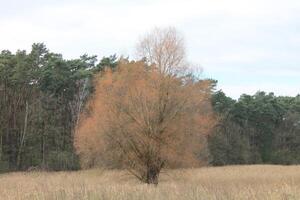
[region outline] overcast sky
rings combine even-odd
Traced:
[[[295,95],[300,93],[300,0],[168,0],[72,0],[0,0],[0,50],[7,49],[14,51],[21,49],[30,49],[31,44],[35,42],[44,42],[51,51],[61,53],[67,58],[75,58],[85,53],[92,55],[107,56],[114,53],[133,56],[134,48],[137,41],[143,34],[156,27],[174,26],[185,36],[188,58],[192,63],[201,65],[204,69],[204,77],[213,78],[219,80],[219,87],[230,96],[236,98],[243,93],[253,94],[258,90],[273,92],[277,95]]]

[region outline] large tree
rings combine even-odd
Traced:
[[[205,140],[204,136],[208,134],[213,124],[212,110],[210,101],[211,81],[198,80],[194,74],[179,73],[179,67],[184,58],[184,54],[179,56],[182,46],[177,46],[176,33],[172,28],[161,32],[157,30],[144,39],[149,39],[159,37],[161,42],[149,44],[153,50],[146,55],[142,61],[132,62],[122,60],[116,70],[103,72],[96,82],[96,91],[89,105],[89,111],[83,119],[77,132],[76,147],[84,165],[90,166],[98,162],[105,166],[112,164],[125,168],[142,181],[151,184],[157,184],[160,171],[165,167],[175,167],[194,166],[199,164],[199,154]],[[150,59],[152,52],[161,52],[155,55],[156,59]]]
[[[210,89],[209,88],[209,82],[201,81],[196,81],[188,77],[184,77],[164,76],[141,61],[121,64],[116,72],[105,72],[96,84],[96,89],[94,97],[90,103],[90,109],[89,116],[83,120],[77,134],[77,141],[76,145],[84,163],[89,164],[99,158],[104,165],[113,163],[125,168],[141,180],[148,183],[157,183],[159,174],[162,168],[167,166],[172,167],[198,165],[198,160],[199,152],[203,143],[204,137],[210,130],[212,123],[211,108],[209,100]],[[92,156],[99,156],[103,155],[98,158]]]

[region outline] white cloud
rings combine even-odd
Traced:
[[[236,75],[244,75],[245,71],[250,73],[249,77],[259,74],[266,76],[266,82],[269,76],[284,76],[295,79],[300,73],[300,38],[300,31],[297,27],[300,16],[300,0],[294,0],[191,0],[187,1],[179,0],[130,1],[112,0],[104,0],[100,1],[92,0],[83,1],[73,0],[49,1],[51,0],[42,1],[30,0],[23,3],[14,0],[8,1],[0,0],[1,4],[0,13],[0,49],[9,49],[13,51],[17,49],[30,49],[30,45],[34,42],[45,42],[52,51],[63,53],[68,58],[77,57],[84,53],[96,54],[101,56],[115,53],[124,54],[132,54],[135,43],[140,35],[156,26],[166,26],[170,25],[178,27],[186,36],[189,55],[193,62],[201,64],[208,73],[213,75],[219,73],[232,71]],[[232,78],[228,76],[224,78],[221,87],[227,90],[229,94],[241,93],[245,90],[252,91],[260,85],[238,87],[228,84]],[[299,87],[293,85],[282,87],[273,87],[277,91],[283,94],[287,91],[297,91]],[[271,84],[269,86],[264,89],[272,89]]]

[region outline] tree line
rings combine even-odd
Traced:
[[[209,146],[211,157],[210,164],[217,165],[240,164],[260,164],[264,163],[275,164],[300,164],[300,95],[293,97],[276,96],[272,93],[267,93],[260,91],[253,95],[242,94],[237,101],[227,96],[222,91],[218,91],[213,94],[212,103],[215,111],[219,117],[219,122],[213,134],[209,136]]]
[[[300,96],[292,97],[277,97],[272,93],[258,92],[254,95],[242,95],[237,101],[216,90],[217,81],[198,79],[197,74],[187,70],[182,39],[173,29],[162,31],[156,30],[139,43],[137,50],[140,54],[140,59],[135,61],[115,56],[104,57],[98,62],[96,56],[84,55],[77,59],[65,60],[61,54],[50,52],[44,44],[33,44],[30,52],[20,51],[13,53],[5,49],[0,55],[0,171],[4,172],[8,171],[37,169],[58,170],[75,170],[84,167],[92,167],[98,164],[113,167],[125,167],[144,182],[157,183],[160,170],[165,167],[177,167],[192,166],[196,163],[215,165],[271,163],[276,164],[300,164]]]
[[[32,50],[28,53],[25,51],[18,51],[14,54],[7,50],[2,51],[0,55],[0,171],[25,170],[32,168],[38,168],[58,170],[75,169],[79,168],[78,158],[74,150],[73,143],[75,128],[78,122],[80,113],[84,105],[87,98],[92,91],[91,79],[94,74],[101,70],[102,66],[111,64],[114,68],[116,57],[113,56],[104,58],[96,66],[96,57],[84,55],[77,59],[67,60],[63,59],[62,55],[50,52],[44,44],[32,44]]]

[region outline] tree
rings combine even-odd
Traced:
[[[184,72],[188,66],[185,59],[185,51],[184,40],[182,36],[178,32],[175,28],[169,27],[167,28],[163,28],[161,29],[157,28],[148,34],[138,43],[137,48],[137,54],[140,59],[144,59],[150,64],[155,64],[159,72],[165,74],[178,74]]]
[[[214,129],[213,133],[209,136],[208,143],[211,158],[210,163],[214,165],[243,164],[250,163],[251,154],[250,151],[249,138],[248,136],[252,131],[250,127],[242,127],[233,120],[232,119],[232,111],[236,103],[236,101],[226,96],[222,91],[218,91],[213,94],[212,99],[212,104],[214,110],[218,116],[218,123]]]
[[[279,126],[275,131],[275,135],[273,147],[273,162],[277,164],[300,164],[300,157],[299,153],[300,149],[300,95],[294,97],[279,97],[279,101],[286,110],[286,112],[282,119],[282,121]]]
[[[102,71],[106,69],[104,68],[110,68],[112,70],[116,69],[116,68],[118,64],[118,58],[116,54],[112,55],[108,57],[103,57],[100,61],[98,65],[96,66],[95,71]]]
[[[202,81],[195,81],[187,77],[166,77],[153,68],[148,69],[148,65],[141,61],[137,62],[124,63],[119,66],[116,72],[107,71],[97,81],[95,95],[89,105],[91,109],[88,117],[81,121],[81,125],[77,133],[76,144],[79,154],[84,162],[94,162],[94,155],[102,155],[100,158],[102,162],[118,164],[127,169],[143,182],[157,184],[160,171],[164,167],[192,166],[199,164],[197,157],[203,141],[204,135],[208,134],[212,124],[212,116],[209,99],[209,83]]]
[[[212,110],[210,101],[211,81],[200,80],[194,75],[185,73],[183,40],[179,38],[175,29],[157,29],[140,42],[138,49],[143,59],[137,62],[125,60],[121,60],[114,72],[107,70],[100,75],[95,84],[95,93],[89,104],[89,111],[82,120],[77,131],[75,145],[81,158],[83,166],[88,167],[99,163],[105,166],[111,165],[125,168],[140,180],[149,184],[157,184],[160,171],[165,167],[178,167],[195,166],[199,164],[199,152],[206,136],[210,131],[213,124]]]

